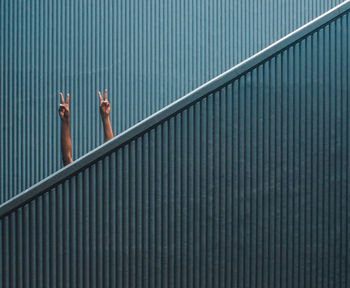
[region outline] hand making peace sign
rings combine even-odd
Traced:
[[[105,89],[104,94],[104,99],[102,99],[101,92],[99,91],[98,93],[100,101],[100,112],[102,119],[108,118],[110,113],[110,104],[107,99],[107,89]]]
[[[69,107],[69,99],[70,95],[68,93],[66,97],[66,103],[64,100],[63,93],[61,92],[60,91],[61,103],[59,106],[59,115],[62,121],[68,121],[69,119],[70,114]]]

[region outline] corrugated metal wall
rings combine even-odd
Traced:
[[[349,186],[350,142],[349,58],[350,52],[349,11],[316,31],[236,78],[117,149],[30,202],[0,220],[0,279],[1,287],[327,287],[349,287],[350,283],[350,207]]]
[[[119,133],[188,92],[329,9],[342,1],[338,0],[280,0],[218,1],[214,0],[198,1],[75,1],[1,0],[0,5],[0,83],[1,106],[0,127],[1,134],[0,159],[0,204],[62,167],[59,142],[60,122],[57,111],[60,91],[71,93],[71,128],[74,160],[102,143],[103,139],[99,116],[97,90],[109,88],[112,109],[111,118],[114,132]]]

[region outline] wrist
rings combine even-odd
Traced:
[[[62,124],[65,125],[69,125],[69,117],[63,117],[62,119],[61,117]]]
[[[104,123],[108,123],[109,121],[109,115],[101,115],[102,122]]]

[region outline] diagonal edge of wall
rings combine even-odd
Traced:
[[[211,80],[169,105],[120,134],[110,141],[93,150],[74,162],[70,165],[60,170],[4,203],[0,207],[0,219],[13,210],[23,205],[46,191],[51,187],[77,172],[87,166],[97,161],[100,157],[125,144],[134,138],[150,129],[159,123],[167,119],[177,112],[182,110],[206,95],[222,86],[223,84],[236,78],[272,57],[277,53],[287,48],[294,43],[306,37],[317,29],[323,26],[344,13],[350,10],[350,0],[347,0],[341,4],[286,36],[253,56]]]

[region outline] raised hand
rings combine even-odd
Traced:
[[[100,112],[102,119],[105,119],[109,117],[110,111],[110,103],[108,102],[107,95],[107,89],[105,89],[104,94],[104,99],[102,99],[101,92],[99,91],[98,93],[100,101]]]
[[[110,104],[107,99],[107,89],[105,89],[104,94],[104,99],[102,99],[101,92],[99,91],[98,93],[100,101],[100,112],[102,120],[104,131],[104,138],[105,142],[111,140],[113,137],[113,132],[111,126],[109,117],[110,111]]]
[[[66,97],[66,102],[65,102],[62,91],[61,93],[60,91],[61,103],[59,106],[59,115],[62,121],[69,121],[70,112],[69,109],[69,100],[70,96],[68,93]]]
[[[61,93],[60,91],[61,103],[59,106],[59,115],[62,121],[61,130],[61,144],[62,158],[64,166],[69,165],[72,161],[72,147],[70,135],[69,120],[70,113],[69,108],[69,94],[67,94],[66,98],[66,102],[64,99],[62,91]]]

